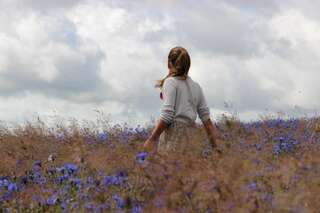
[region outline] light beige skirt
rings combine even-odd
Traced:
[[[194,134],[196,130],[196,123],[186,124],[178,121],[174,121],[171,125],[162,132],[160,136],[159,141],[157,148],[157,151],[161,154],[167,154],[171,152],[175,152],[184,153],[192,149],[192,142]]]

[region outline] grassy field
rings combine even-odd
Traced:
[[[11,129],[2,124],[0,131],[0,212],[148,212],[201,212],[205,213],[216,212],[254,212],[309,213],[320,212],[320,118],[291,119],[271,118],[249,123],[244,123],[233,117],[225,118],[216,122],[218,133],[218,144],[223,153],[219,155],[210,151],[204,130],[200,125],[196,128],[196,134],[192,142],[192,149],[184,155],[173,154],[169,156],[140,152],[142,144],[152,131],[153,125],[130,127],[126,125],[110,125],[107,120],[100,119],[99,125],[92,123],[81,127],[75,122],[68,126],[58,125],[54,128],[49,128],[40,119],[35,123],[29,122]]]

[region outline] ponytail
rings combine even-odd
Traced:
[[[182,78],[184,81],[187,77],[191,62],[190,57],[186,49],[178,46],[171,49],[168,56],[168,68],[170,64],[172,72],[166,75],[166,77],[156,82],[155,87],[162,87],[166,79],[171,76],[179,76],[181,80]]]

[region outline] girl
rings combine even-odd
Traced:
[[[210,113],[202,89],[199,84],[188,76],[188,72],[191,64],[189,55],[185,48],[177,46],[171,49],[168,56],[168,64],[169,72],[165,78],[161,80],[159,80],[155,86],[161,88],[160,98],[162,99],[163,103],[160,114],[160,118],[150,137],[145,142],[143,146],[145,150],[154,150],[156,147],[156,142],[160,139],[156,150],[160,153],[167,153],[170,151],[182,151],[187,149],[189,141],[190,135],[195,127],[195,121],[198,114],[204,126],[208,136],[208,138],[213,148],[216,148],[216,143],[215,130],[212,122],[210,118]]]

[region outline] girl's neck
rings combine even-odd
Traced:
[[[185,76],[173,76],[178,79],[185,80],[188,78],[191,78],[187,75],[183,75]]]

